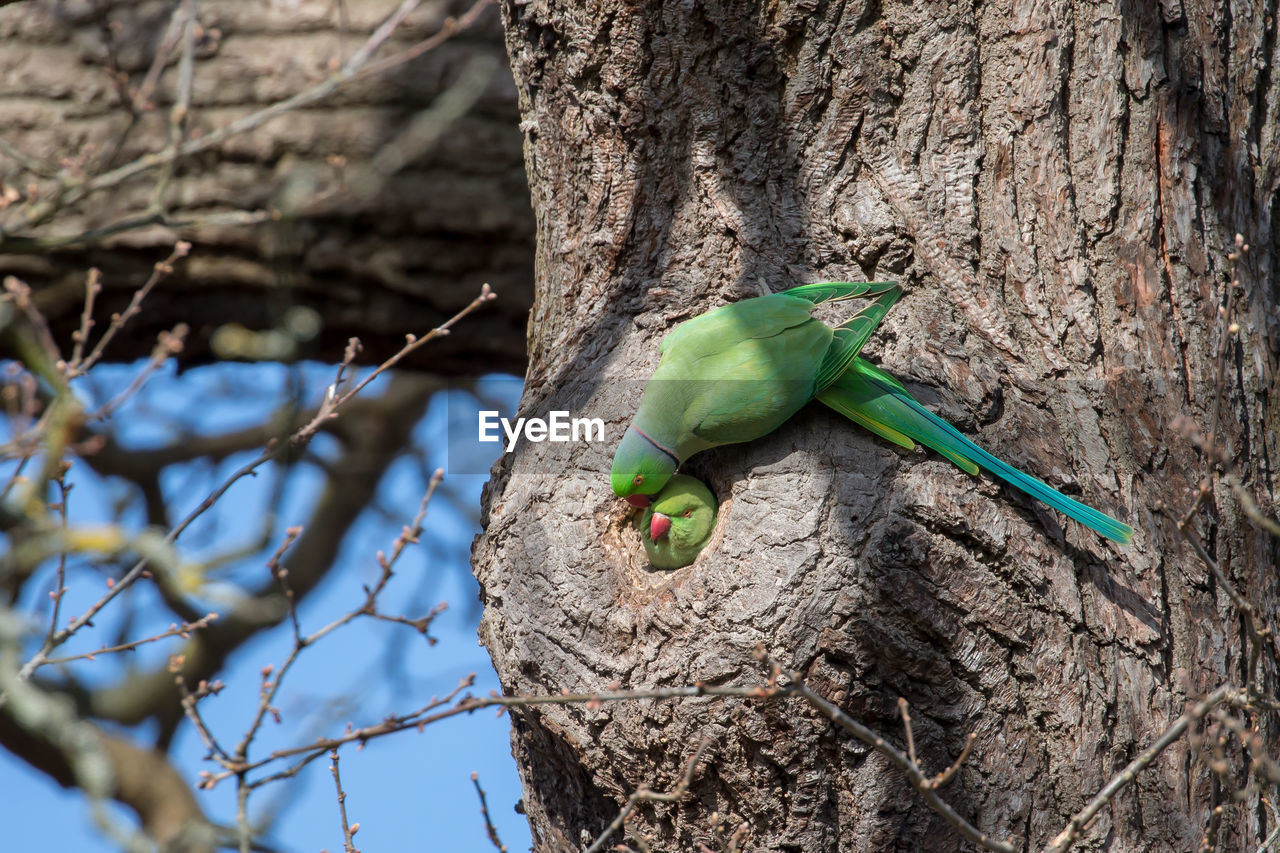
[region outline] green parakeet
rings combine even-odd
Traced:
[[[902,291],[896,284],[886,283],[822,283],[799,286],[781,293],[746,299],[710,311],[676,326],[661,343],[659,364],[647,385],[637,413],[615,452],[611,476],[612,490],[637,506],[645,506],[691,454],[717,446],[753,440],[773,431],[845,371]],[[874,295],[878,299],[835,329],[810,316],[816,304]]]
[[[984,469],[1107,537],[1126,545],[1132,540],[1132,528],[1049,487],[1041,481],[992,456],[914,400],[897,379],[857,356],[863,345],[902,291],[892,283],[821,283],[745,300],[718,308],[680,324],[662,341],[660,362],[643,395],[639,409],[615,453],[610,482],[615,493],[637,506],[645,506],[692,453],[721,445],[752,440],[771,432],[814,397],[885,439],[912,449],[918,440],[973,475]],[[872,295],[877,299],[846,323],[832,329],[809,315],[816,304]]]
[[[691,565],[710,538],[716,523],[717,503],[709,489],[700,481],[687,475],[677,474],[672,476],[640,518],[638,524],[645,550],[651,564],[657,568],[673,569]]]

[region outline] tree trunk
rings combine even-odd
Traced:
[[[758,644],[888,741],[903,743],[897,698],[911,702],[916,748],[927,773],[943,770],[975,732],[975,750],[943,796],[985,833],[1037,850],[1120,768],[1158,737],[1192,699],[1246,677],[1247,649],[1238,612],[1165,515],[1187,512],[1207,466],[1191,428],[1211,430],[1239,478],[1269,508],[1276,463],[1276,285],[1277,100],[1274,10],[1232,4],[1105,2],[675,4],[506,0],[502,10],[520,101],[537,226],[535,300],[524,416],[560,409],[607,418],[609,443],[524,443],[504,458],[487,493],[487,526],[474,555],[486,607],[481,633],[508,692],[530,693],[765,681],[751,650]],[[766,439],[696,455],[688,466],[720,496],[719,539],[688,569],[652,571],[607,484],[611,454],[657,361],[658,340],[678,322],[723,303],[809,281],[898,279],[908,291],[867,350],[926,403],[998,456],[1136,527],[1134,545],[1120,548],[992,480],[971,478],[931,452],[903,452],[814,405]],[[799,703],[702,698],[520,710],[513,737],[538,851],[582,850],[637,787],[670,788],[702,735],[711,736],[710,758],[680,803],[641,805],[628,830],[658,850],[722,849],[729,832],[745,822],[751,850],[960,850],[962,842],[886,761]],[[1227,789],[1186,740],[1174,744],[1099,816],[1085,838],[1112,851],[1196,849]],[[1276,543],[1250,525],[1220,477],[1190,527],[1269,624],[1277,616]],[[1255,795],[1222,816],[1221,849],[1254,849],[1265,817]],[[1216,380],[1234,233],[1251,245],[1240,267],[1222,384]],[[1275,666],[1264,660],[1261,690],[1273,690]]]
[[[363,339],[362,361],[380,361],[403,345],[406,332],[421,333],[448,319],[490,282],[501,299],[472,320],[469,330],[407,360],[406,366],[457,375],[524,370],[524,327],[531,298],[532,219],[522,166],[515,95],[504,60],[499,19],[491,8],[471,27],[411,61],[347,84],[330,97],[289,111],[200,155],[183,158],[167,182],[155,167],[71,206],[37,228],[22,228],[31,206],[53,197],[59,168],[76,180],[100,175],[169,145],[171,110],[178,92],[182,2],[175,0],[68,2],[30,0],[0,8],[0,121],[6,146],[0,149],[0,277],[13,273],[34,287],[38,304],[63,342],[79,327],[88,267],[100,267],[104,291],[98,301],[99,333],[180,238],[193,242],[193,251],[143,304],[143,311],[108,354],[119,359],[149,355],[157,333],[184,321],[193,328],[183,357],[187,364],[235,355],[210,346],[216,332],[229,323],[255,330],[287,328],[289,308],[305,305],[321,321],[318,335],[293,356],[338,362],[351,335]],[[259,4],[230,0],[191,2],[197,22],[190,108],[183,137],[192,141],[322,83],[350,58],[398,4],[392,0],[320,0]],[[388,175],[370,168],[405,139],[406,129],[451,90],[474,59],[485,59],[497,72],[436,141]],[[378,61],[438,33],[450,15],[461,15],[472,5],[464,0],[428,0],[380,46]],[[162,201],[167,220],[187,225],[137,227],[51,249],[50,245],[143,215]],[[227,224],[233,213],[277,215],[251,226]],[[243,358],[281,358],[280,353],[248,353]],[[25,169],[15,152],[43,166]]]

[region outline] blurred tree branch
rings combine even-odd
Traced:
[[[503,303],[477,320],[475,334],[444,341],[429,358],[415,354],[405,365],[448,375],[471,375],[478,364],[489,370],[523,373],[523,332],[531,295],[532,224],[512,88],[497,18],[488,0],[438,0],[360,4],[342,22],[328,2],[307,0],[285,18],[224,0],[149,6],[115,1],[76,8],[35,0],[0,10],[0,33],[7,33],[12,51],[81,59],[62,67],[47,59],[45,75],[18,77],[13,94],[28,105],[12,117],[0,154],[0,268],[28,282],[56,340],[67,343],[79,331],[88,269],[96,269],[98,316],[120,313],[157,252],[183,237],[201,251],[148,299],[129,336],[112,347],[113,359],[140,357],[158,333],[184,320],[192,327],[180,360],[186,366],[223,358],[337,361],[350,336],[364,341],[359,363],[378,363],[398,349],[405,329],[434,327],[461,307],[485,280],[504,293]],[[221,333],[242,329],[265,334],[275,350],[225,350],[217,341],[246,339]],[[274,98],[245,82],[245,52],[262,68]],[[64,78],[84,96],[76,106],[48,95],[50,81]],[[342,42],[353,35],[364,43],[353,53]]]

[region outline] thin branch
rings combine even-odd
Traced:
[[[46,164],[35,157],[27,154],[0,136],[0,153],[10,158],[22,168],[40,177],[52,179],[58,176],[58,169]]]
[[[968,841],[985,849],[1002,853],[1012,853],[1015,849],[1011,843],[994,840],[973,826],[937,795],[930,779],[926,778],[919,768],[909,757],[890,745],[881,737],[846,714],[838,707],[815,692],[794,674],[790,674],[794,683],[787,689],[804,698],[824,716],[877,751],[902,771],[911,785],[930,807],[950,824]]]
[[[194,62],[197,19],[196,0],[180,0],[174,17],[181,15],[182,47],[178,65],[178,79],[176,97],[169,115],[169,141],[163,153],[170,156],[161,168],[159,176],[152,189],[151,210],[163,210],[165,196],[178,164],[177,151],[183,140],[190,106],[194,74]]]
[[[297,614],[295,597],[292,589],[288,582],[288,573],[286,568],[282,566],[281,561],[284,554],[294,543],[303,531],[303,526],[291,526],[286,531],[286,537],[267,563],[268,570],[273,578],[277,579],[286,601],[295,637],[295,644],[302,643],[303,639],[300,625]]]
[[[971,732],[968,736],[959,756],[949,767],[929,780],[928,784],[932,788],[936,789],[945,785],[953,778],[970,754],[978,735]]]
[[[1280,522],[1262,512],[1259,508],[1251,493],[1247,490],[1228,466],[1219,479],[1229,487],[1247,517],[1257,525],[1274,537],[1280,538]]]
[[[11,253],[46,253],[52,250],[101,241],[107,237],[153,225],[176,229],[253,225],[281,219],[280,211],[273,209],[219,211],[201,215],[192,214],[172,215],[161,210],[150,209],[138,214],[133,214],[106,225],[73,234],[39,237],[0,236],[0,248]]]
[[[344,840],[344,853],[357,853],[353,843],[353,837],[359,828],[359,822],[353,825],[349,824],[345,805],[346,795],[341,784],[339,772],[339,756],[337,748],[330,750],[331,763],[330,768],[335,784]]]
[[[898,706],[903,722],[907,747],[907,753],[910,763],[918,767],[911,719],[908,704],[905,698],[899,697],[898,702]]]
[[[94,324],[93,311],[96,297],[102,288],[100,270],[96,268],[90,268],[86,277],[86,291],[84,305],[80,325],[77,331],[72,334],[73,348],[72,357],[69,365],[69,371],[76,371],[81,366],[84,348]]]
[[[152,108],[151,98],[159,82],[173,50],[184,32],[183,18],[189,11],[187,3],[181,1],[175,5],[166,27],[164,35],[158,46],[151,65],[143,81],[131,98],[132,108],[136,114]]]
[[[56,633],[61,611],[61,606],[66,590],[66,572],[67,550],[63,548],[59,554],[59,559],[55,579],[55,588],[49,593],[53,603],[49,627],[46,633],[46,643]],[[59,522],[64,535],[68,528],[68,501],[72,487],[66,481],[66,476],[71,464],[67,463],[56,479],[61,495],[58,507]]]
[[[1251,773],[1261,781],[1280,785],[1280,765],[1267,754],[1265,742],[1256,728],[1251,730],[1239,719],[1218,709],[1210,712],[1219,723],[1236,735],[1251,761]]]
[[[76,660],[95,660],[98,656],[127,651],[133,651],[142,646],[175,636],[187,639],[194,632],[206,627],[219,617],[216,612],[210,612],[201,619],[179,625],[175,624],[162,633],[140,639],[111,646],[105,646],[94,651],[64,657],[47,659],[46,663],[50,665],[64,664]]]
[[[406,344],[347,392],[339,395],[338,389],[343,377],[343,370],[355,356],[359,342],[352,338],[337,379],[329,388],[324,401],[312,421],[299,430],[291,439],[295,444],[307,442],[326,421],[336,417],[339,408],[357,394],[378,376],[395,365],[405,357],[432,340],[449,334],[452,326],[484,304],[495,299],[496,295],[486,282],[482,287],[479,295],[447,321],[421,337],[410,334],[406,336]]]
[[[139,391],[149,378],[170,359],[182,351],[189,328],[186,323],[178,323],[172,330],[160,333],[155,346],[148,361],[136,375],[126,388],[98,409],[86,417],[86,422],[94,422],[104,420]]]
[[[1183,735],[1192,724],[1199,721],[1215,707],[1228,700],[1239,690],[1225,684],[1180,716],[1155,742],[1125,767],[1120,773],[1113,777],[1087,805],[1071,819],[1067,826],[1043,849],[1044,853],[1065,853],[1074,843],[1102,809],[1166,749]]]
[[[1273,633],[1269,626],[1260,628],[1257,623],[1255,607],[1239,591],[1191,529],[1190,525],[1177,521],[1177,527],[1180,534],[1210,571],[1219,586],[1227,595],[1243,619],[1251,644],[1249,667],[1246,680],[1246,687],[1250,692],[1254,692],[1256,664],[1263,648],[1268,648],[1267,637]],[[1171,510],[1163,504],[1158,507],[1169,518],[1173,518]]]
[[[479,800],[487,836],[492,845],[501,853],[507,853],[507,848],[501,841],[496,828],[491,819],[487,804],[486,795],[478,780],[478,773],[472,771],[471,778]]]
[[[1219,313],[1222,319],[1222,325],[1218,349],[1216,355],[1214,377],[1214,393],[1208,440],[1209,445],[1216,444],[1225,394],[1226,380],[1226,361],[1233,334],[1237,329],[1232,319],[1235,291],[1239,283],[1237,276],[1238,266],[1242,257],[1249,249],[1242,235],[1237,233],[1234,240],[1235,250],[1228,255],[1230,265],[1230,278],[1224,303],[1220,308]],[[1210,459],[1210,469],[1214,460]]]
[[[166,259],[155,264],[152,273],[144,284],[134,294],[129,304],[124,311],[113,315],[108,329],[83,363],[67,373],[68,379],[84,374],[100,359],[107,345],[127,322],[140,311],[141,303],[156,285],[167,275],[173,272],[174,264],[190,252],[191,244],[184,241],[178,241],[170,255]]]
[[[205,697],[216,694],[221,691],[223,684],[218,681],[211,682],[201,681],[194,692],[189,689],[183,674],[185,663],[184,655],[170,655],[167,669],[173,674],[175,685],[179,693],[184,715],[191,721],[209,754],[226,765],[230,760],[229,755],[219,743],[199,713],[198,702]],[[199,789],[212,787],[208,772],[202,772],[200,781],[196,784]]]
[[[346,77],[355,74],[360,69],[399,26],[420,4],[421,0],[403,0],[397,8],[371,35],[368,39],[342,68],[342,75]]]
[[[107,590],[105,594],[54,636],[45,642],[40,650],[25,663],[19,673],[19,678],[28,679],[34,671],[47,662],[49,653],[91,622],[98,613],[125,590],[147,573],[149,559],[144,558],[137,561],[131,569]],[[172,543],[197,518],[210,508],[238,480],[250,474],[264,462],[271,458],[279,451],[272,445],[255,459],[240,468],[208,496],[176,527],[163,540]]]
[[[461,680],[451,693],[407,714],[392,716],[370,726],[347,730],[341,735],[304,745],[276,750],[267,756],[235,770],[213,774],[210,785],[237,773],[259,769],[279,760],[301,756],[301,760],[287,769],[253,781],[251,786],[258,787],[282,778],[294,777],[302,767],[336,747],[351,743],[361,743],[407,729],[421,730],[430,725],[457,716],[495,707],[501,709],[550,705],[582,704],[592,711],[604,703],[642,700],[705,697],[725,697],[759,699],[777,698],[786,695],[784,689],[760,687],[731,687],[703,685],[605,692],[502,696],[495,693],[484,697],[469,696],[457,697],[475,682],[473,674]]]
[[[654,792],[644,785],[633,792],[617,816],[591,843],[582,853],[599,853],[608,838],[623,827],[627,818],[641,802],[675,802],[685,795],[692,781],[694,772],[710,742],[710,737],[704,736],[693,754],[686,764],[680,778],[675,786],[665,793]]]
[[[607,702],[704,697],[723,697],[753,699],[803,698],[838,725],[850,731],[887,757],[902,770],[927,803],[951,823],[971,842],[998,853],[1010,853],[1012,846],[991,839],[970,825],[936,795],[934,780],[927,779],[907,757],[813,691],[793,674],[788,685],[778,686],[775,676],[767,686],[739,687],[698,684],[683,687],[573,694],[568,692],[547,695],[474,697],[468,695],[455,702],[453,697],[472,683],[473,676],[464,679],[452,693],[408,714],[389,717],[376,724],[357,729],[350,728],[339,736],[296,747],[277,750],[260,760],[232,767],[206,778],[205,787],[211,787],[220,780],[234,775],[243,779],[247,773],[281,760],[302,756],[289,767],[247,783],[254,788],[295,775],[304,767],[330,750],[352,742],[364,743],[372,739],[411,728],[421,730],[427,726],[451,717],[493,707],[502,709],[546,705],[582,704],[592,711]],[[646,793],[637,800],[672,800],[678,798],[678,791],[665,794]],[[943,776],[955,773],[950,768]]]
[[[1276,827],[1272,830],[1265,840],[1260,844],[1255,853],[1271,853],[1273,846],[1280,837],[1280,823],[1277,823]]]
[[[473,26],[492,0],[477,0],[464,14],[456,18],[447,18],[439,31],[415,45],[385,59],[371,64],[352,74],[352,80],[375,75],[408,62],[430,51],[448,39]]]

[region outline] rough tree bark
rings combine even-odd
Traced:
[[[508,0],[502,7],[526,135],[525,154],[538,221],[534,313],[523,415],[563,408],[608,418],[609,444],[524,444],[504,459],[487,494],[487,525],[474,554],[486,606],[481,633],[508,691],[531,692],[762,681],[751,651],[758,642],[857,718],[901,743],[896,698],[909,699],[925,768],[940,771],[975,731],[976,750],[945,796],[984,831],[1036,850],[1116,771],[1182,713],[1186,702],[1244,674],[1240,619],[1158,506],[1186,511],[1205,466],[1180,418],[1209,430],[1217,397],[1213,380],[1233,233],[1252,245],[1241,268],[1218,439],[1249,488],[1270,501],[1276,462],[1276,284],[1277,103],[1275,13],[1255,4],[1096,2],[679,4]],[[933,454],[901,452],[814,406],[766,440],[703,454],[691,466],[721,497],[720,542],[686,570],[650,571],[606,481],[612,451],[657,360],[657,341],[677,322],[725,302],[811,280],[899,279],[908,292],[868,350],[933,407],[1000,456],[1134,525],[1135,544],[1121,549],[989,480],[970,478]],[[602,829],[637,786],[669,786],[704,732],[712,737],[711,759],[682,803],[642,806],[634,832],[651,834],[652,849],[717,848],[716,826],[749,825],[751,850],[957,850],[963,844],[883,760],[799,705],[703,699],[519,711],[513,738],[538,851],[575,850]],[[1184,741],[1171,747],[1089,830],[1091,842],[1113,850],[1194,850],[1223,791]],[[1276,545],[1248,524],[1218,486],[1196,531],[1269,622],[1277,614]],[[1241,849],[1265,818],[1251,806],[1226,812],[1222,849]]]
[[[147,227],[51,250],[21,242],[24,236],[48,242],[103,228],[149,206],[162,170],[152,169],[76,205],[39,229],[22,229],[27,188],[34,181],[47,195],[50,181],[24,168],[13,152],[41,163],[45,171],[92,177],[167,146],[179,75],[173,23],[182,6],[179,1],[33,0],[0,8],[0,122],[8,148],[0,149],[0,230],[0,272],[27,280],[58,336],[65,340],[78,325],[89,266],[103,270],[100,317],[120,310],[177,238],[191,240],[196,250],[151,298],[111,357],[145,357],[159,332],[184,321],[193,326],[184,357],[188,363],[209,360],[211,335],[228,322],[258,330],[280,327],[288,307],[312,307],[324,325],[304,357],[337,361],[353,334],[365,343],[364,360],[380,361],[402,346],[406,332],[423,332],[454,314],[488,281],[502,298],[463,334],[441,343],[432,355],[411,358],[409,365],[448,374],[523,370],[533,228],[521,159],[515,95],[503,53],[500,21],[491,7],[473,27],[410,62],[346,86],[324,101],[293,110],[208,152],[183,160],[162,194],[172,220],[195,221],[185,228]],[[305,0],[283,4],[204,0],[193,5],[198,26],[187,138],[194,139],[318,84],[345,62],[398,4],[389,0]],[[459,76],[476,56],[490,59],[497,72],[474,103],[426,153],[375,186],[358,178]],[[426,1],[382,46],[379,59],[420,42],[472,4],[458,0]],[[247,227],[216,222],[218,214],[276,209],[282,218]]]

